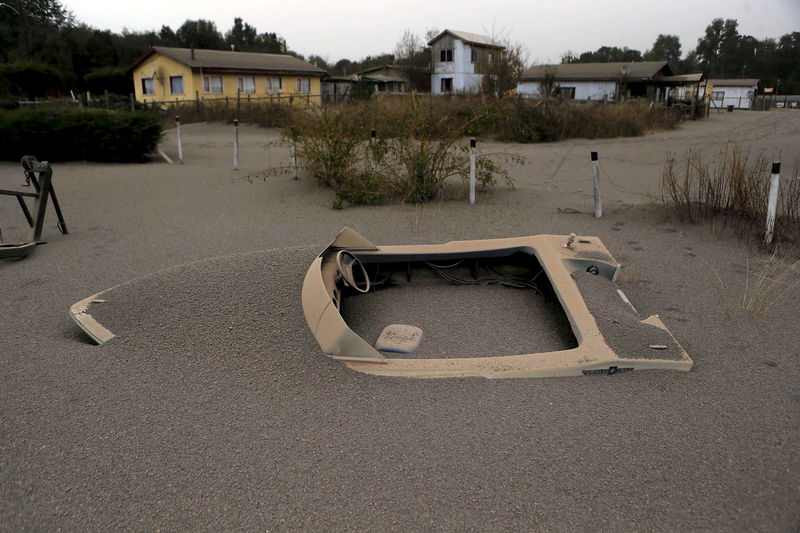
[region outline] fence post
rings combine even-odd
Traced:
[[[104,91],[105,108],[108,109],[110,108],[109,101],[109,96],[108,91],[106,88]]]
[[[477,142],[475,138],[470,138],[469,159],[469,165],[470,169],[469,180],[469,204],[474,206],[476,198],[476,155],[475,151]]]
[[[768,245],[773,241],[773,233],[776,216],[778,195],[779,189],[780,171],[781,161],[775,161],[772,165],[772,172],[768,199],[768,203],[766,225],[766,230],[764,242]]]
[[[176,124],[176,132],[177,138],[178,152],[179,164],[183,164],[184,160],[183,155],[180,120],[177,114],[175,118]]]
[[[376,130],[372,129],[370,133],[369,148],[368,159],[367,157],[368,165],[368,169],[371,173],[374,170],[373,165],[373,151],[372,151],[376,138]]]
[[[602,205],[599,184],[599,169],[598,152],[592,150],[591,154],[593,183],[594,201],[594,213],[596,218],[602,218]]]
[[[133,93],[130,93],[130,105],[132,113],[134,110],[135,112],[135,98]]]
[[[292,139],[291,152],[293,171],[293,179],[298,181],[299,177],[298,172],[297,155],[297,151],[296,140]]]
[[[239,170],[239,123],[238,119],[234,119],[234,135],[233,158],[233,170]]]

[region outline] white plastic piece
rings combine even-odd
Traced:
[[[421,329],[415,326],[400,324],[393,324],[384,328],[377,341],[375,347],[378,351],[402,353],[410,353],[417,349],[421,341],[423,333]]]

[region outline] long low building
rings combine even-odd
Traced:
[[[328,73],[322,69],[291,55],[164,47],[156,46],[146,53],[128,70],[133,78],[136,100],[143,103],[193,99],[214,99],[230,97],[298,97],[300,101],[321,104],[321,92],[320,79]]]
[[[517,93],[524,96],[541,97],[542,86],[551,83],[558,86],[560,96],[565,99],[588,100],[610,100],[622,96],[629,98],[648,97],[662,101],[665,87],[671,84],[662,80],[671,78],[673,74],[666,61],[644,61],[640,62],[575,63],[536,66],[524,72],[517,86]]]
[[[751,109],[757,90],[759,79],[709,79],[708,83],[710,87],[712,106],[722,108],[732,105],[736,108],[743,109]]]

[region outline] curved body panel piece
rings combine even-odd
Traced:
[[[656,315],[642,321],[633,306],[613,282],[620,266],[597,237],[546,235],[471,241],[456,241],[438,245],[375,246],[349,228],[345,229],[311,264],[303,285],[302,302],[306,320],[323,352],[330,357],[344,361],[354,370],[378,375],[417,377],[540,377],[621,373],[641,369],[667,369],[689,371],[694,363]],[[336,267],[335,254],[342,250],[350,250],[364,265],[499,258],[521,253],[535,257],[546,275],[569,322],[578,346],[569,350],[491,357],[424,359],[386,357],[351,330],[338,311],[346,285]]]

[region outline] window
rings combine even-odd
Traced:
[[[440,61],[443,62],[452,62],[453,60],[453,49],[443,49],[441,50],[440,51]]]
[[[712,91],[712,100],[719,101],[723,100],[724,98],[724,91]]]
[[[251,76],[246,76],[242,77],[237,77],[237,88],[239,92],[251,94],[255,93],[255,78]]]
[[[451,92],[452,92],[452,83],[453,79],[451,78],[441,78],[440,83],[441,81],[440,88],[442,93]]]
[[[477,63],[478,61],[478,51],[474,49],[471,49],[471,63]]]
[[[205,93],[223,94],[222,76],[204,76],[203,81],[203,88]]]
[[[298,78],[296,81],[296,93],[310,93],[310,78]]]
[[[267,92],[273,94],[281,93],[282,85],[281,78],[267,78]]]
[[[487,61],[490,66],[492,64],[493,56],[493,55],[490,51],[487,55]]]
[[[141,83],[142,81],[142,93],[146,95],[151,94],[155,94],[154,83],[153,78],[142,78]]]
[[[560,91],[559,93],[563,99],[575,99],[575,87],[560,87]]]
[[[172,94],[184,94],[183,76],[170,76],[170,90]]]

